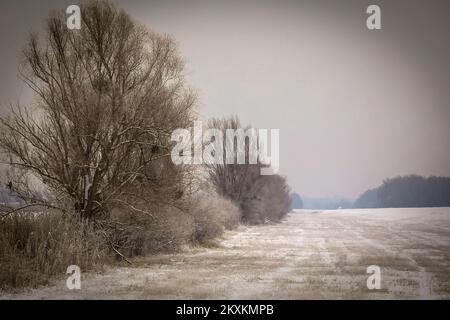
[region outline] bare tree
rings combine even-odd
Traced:
[[[174,165],[170,158],[170,134],[175,128],[186,127],[193,119],[193,110],[196,100],[195,94],[185,86],[183,76],[183,63],[178,54],[176,44],[170,37],[151,32],[135,22],[124,12],[106,1],[89,1],[81,6],[82,25],[80,30],[68,30],[63,12],[53,13],[46,22],[46,37],[43,42],[36,34],[31,35],[24,52],[24,61],[21,71],[22,78],[35,93],[35,105],[11,106],[10,114],[0,119],[1,128],[0,143],[5,162],[11,167],[10,189],[29,203],[42,204],[73,212],[84,218],[94,218],[106,215],[114,208],[124,206],[135,212],[151,215],[152,207],[163,203],[176,205],[186,189],[190,172],[184,167]],[[40,193],[33,187],[41,184]]]
[[[254,180],[259,173],[259,164],[252,165],[248,164],[249,156],[248,158],[249,139],[244,140],[245,160],[246,165],[237,164],[237,152],[233,156],[233,163],[229,164],[206,163],[205,166],[209,179],[216,188],[219,194],[239,203],[242,197],[251,186],[252,180]],[[232,130],[242,129],[239,119],[235,115],[227,118],[214,118],[209,121],[208,127],[217,129],[224,133],[225,133],[227,129],[234,129]],[[226,139],[223,139],[223,162],[226,163],[227,151],[232,151],[227,149],[227,143]],[[233,151],[237,151],[238,142],[237,137],[232,140]]]
[[[237,150],[239,142],[237,136],[233,136],[233,140],[227,142],[227,138],[223,139],[223,164],[213,163],[206,163],[204,166],[209,180],[215,188],[217,193],[235,202],[240,208],[242,215],[241,220],[248,223],[263,223],[267,221],[277,221],[284,217],[290,209],[289,187],[286,182],[286,179],[278,175],[272,175],[264,176],[260,175],[260,170],[262,166],[261,162],[251,163],[250,149],[256,146],[258,136],[253,136],[254,141],[251,141],[252,137],[249,126],[242,128],[238,118],[235,116],[226,118],[214,118],[209,121],[208,127],[218,129],[225,134],[227,129],[244,129],[244,133],[249,133],[243,140],[244,159],[244,163],[239,164]],[[227,152],[233,151],[233,163],[226,164]],[[227,147],[227,143],[232,143],[233,149]],[[258,151],[253,148],[252,152]]]

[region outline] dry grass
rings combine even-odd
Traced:
[[[21,213],[9,216],[0,220],[0,289],[15,288],[29,286],[34,287],[48,283],[50,277],[57,274],[64,274],[68,266],[74,264],[85,270],[91,270],[102,265],[108,258],[108,251],[103,239],[94,229],[92,225],[58,213],[43,212],[41,213]]]
[[[179,252],[184,246],[193,244],[210,247],[216,247],[214,239],[221,235],[225,229],[231,229],[239,224],[240,211],[232,202],[215,195],[205,195],[195,199],[185,211],[171,207],[161,208],[151,217],[145,217],[122,211],[113,211],[108,221],[96,221],[95,225],[87,221],[82,221],[56,212],[26,213],[19,213],[0,219],[0,290],[8,290],[16,288],[31,287],[48,284],[49,279],[55,275],[63,275],[69,265],[77,265],[84,271],[99,269],[104,264],[123,259],[122,255],[128,258],[140,256]]]

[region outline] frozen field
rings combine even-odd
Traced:
[[[424,209],[371,209],[361,210],[303,211],[290,214],[287,220],[280,224],[240,228],[225,235],[218,247],[188,249],[183,254],[157,256],[135,260],[131,267],[118,267],[107,269],[103,274],[85,274],[82,279],[82,290],[72,292],[66,288],[64,279],[56,281],[53,286],[14,295],[5,295],[0,298],[63,299],[96,299],[100,298],[151,299],[189,298],[202,299],[388,299],[412,299],[416,298],[437,299],[450,298],[450,208],[428,208]],[[370,265],[378,265],[381,269],[381,290],[368,290],[366,284],[367,277],[366,268]]]

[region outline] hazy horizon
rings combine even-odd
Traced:
[[[447,17],[450,7],[449,1],[323,1],[164,1],[114,1],[135,19],[157,32],[170,34],[178,41],[180,54],[185,58],[188,82],[200,93],[199,115],[203,118],[236,114],[244,123],[258,128],[280,128],[280,173],[286,175],[292,190],[303,196],[314,197],[340,196],[353,199],[368,189],[379,186],[385,178],[408,174],[450,176],[450,89],[450,44],[448,40],[450,21]],[[78,2],[49,0],[44,2],[2,1],[0,16],[2,50],[1,54],[0,101],[2,109],[19,97],[23,102],[29,98],[27,88],[16,78],[19,55],[30,31],[40,31],[44,21],[51,9],[63,9]],[[369,4],[379,4],[382,12],[382,30],[370,31],[365,27],[366,9]]]

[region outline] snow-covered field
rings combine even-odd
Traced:
[[[55,281],[53,286],[13,295],[4,295],[0,298],[62,299],[171,299],[191,298],[200,299],[404,299],[422,298],[435,299],[450,299],[450,208],[427,208],[423,209],[380,209],[320,211],[302,210],[290,214],[287,220],[280,224],[240,228],[225,235],[218,247],[187,249],[184,253],[172,255],[161,255],[134,260],[133,266],[108,268],[103,274],[84,274],[82,280],[82,289],[77,291],[67,290],[64,279]],[[381,290],[369,290],[366,284],[367,278],[366,267],[377,264],[381,269]]]

